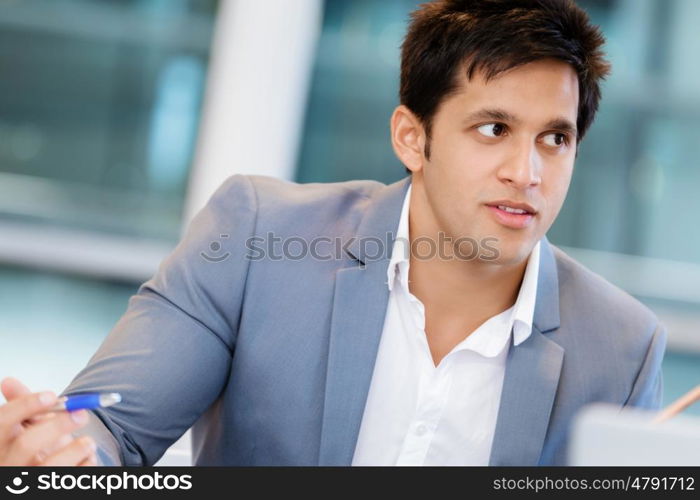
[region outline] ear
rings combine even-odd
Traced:
[[[424,162],[424,157],[425,135],[423,127],[417,117],[404,105],[400,105],[394,111],[391,118],[391,136],[392,146],[397,156],[404,165],[414,173],[421,170]]]

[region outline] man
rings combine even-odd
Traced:
[[[150,466],[192,425],[195,465],[223,465],[565,465],[571,420],[581,406],[598,401],[656,410],[660,404],[666,331],[651,311],[550,244],[545,236],[565,200],[580,142],[594,118],[600,96],[599,83],[610,70],[600,51],[604,39],[582,11],[568,0],[444,0],[423,5],[414,15],[402,48],[400,103],[391,117],[391,145],[411,175],[389,186],[370,181],[302,185],[260,176],[229,177],[194,220],[182,242],[130,301],[127,311],[85,368],[64,392],[105,391],[122,393],[123,403],[93,412],[86,432],[99,442],[101,462]]]

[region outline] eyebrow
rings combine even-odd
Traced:
[[[469,114],[465,117],[465,122],[469,122],[479,120],[488,120],[501,121],[521,124],[522,120],[505,110],[493,108],[488,108],[476,111]],[[562,117],[558,117],[549,121],[545,124],[545,128],[557,130],[563,132],[567,132],[577,137],[577,127],[568,119]]]

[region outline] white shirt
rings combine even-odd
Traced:
[[[518,345],[530,336],[536,295],[540,247],[539,241],[531,253],[516,302],[512,307],[488,319],[447,354],[436,367],[432,358],[425,333],[424,305],[410,292],[408,284],[409,256],[408,210],[411,190],[410,185],[405,197],[387,274],[390,293],[380,344],[353,459],[352,465],[488,465],[512,332],[514,345]]]

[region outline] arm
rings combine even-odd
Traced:
[[[221,186],[191,223],[185,236],[170,256],[163,261],[154,277],[142,285],[136,294],[130,298],[127,310],[86,366],[62,394],[89,391],[121,392],[123,402],[108,408],[95,409],[89,432],[100,444],[99,456],[105,464],[111,460],[124,465],[153,465],[219,396],[227,380],[236,337],[249,261],[246,257],[245,241],[254,233],[256,216],[256,199],[253,186],[247,177],[237,175],[231,177]],[[231,254],[217,263],[204,257],[202,253],[219,257]],[[222,248],[214,253],[210,246],[217,241]]]
[[[637,407],[642,409],[657,410],[661,408],[663,393],[663,376],[661,366],[667,342],[667,331],[659,322],[653,334],[644,360],[638,373],[630,395],[624,405],[624,407]]]

